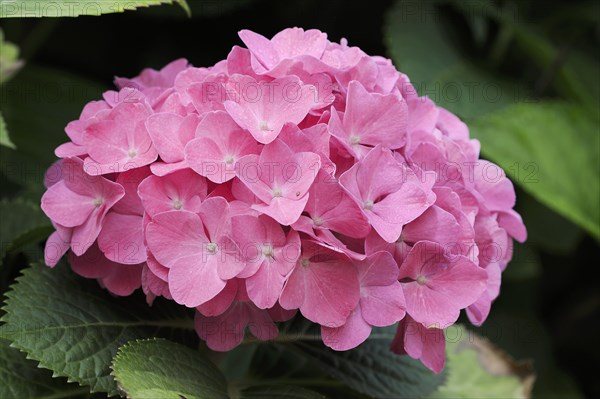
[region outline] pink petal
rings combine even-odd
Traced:
[[[171,211],[157,214],[152,221],[146,228],[146,238],[148,247],[156,259],[162,264],[168,267],[179,258],[184,256],[188,257],[194,255],[200,257],[208,240],[204,233],[204,228],[198,215],[187,211]]]
[[[372,329],[370,325],[363,319],[360,305],[357,305],[356,309],[349,315],[346,321],[342,326],[333,328],[324,326],[321,327],[321,333],[324,344],[337,351],[344,351],[352,349],[364,342],[369,336]]]
[[[406,354],[415,359],[420,359],[422,363],[436,374],[440,373],[443,369],[445,364],[445,338],[442,330],[435,328],[428,329],[419,323],[415,322],[409,315],[401,321],[398,327],[397,333],[392,343],[391,348],[392,351],[399,354]]]
[[[169,279],[169,287],[174,301],[180,304],[190,307],[196,307],[208,301],[214,297],[225,288],[226,282],[220,278],[217,272],[217,259],[215,255],[203,254],[205,255],[197,255],[180,257],[170,264]]]
[[[313,262],[303,254],[286,283],[280,298],[280,304],[287,309],[299,308],[304,317],[316,323],[330,327],[338,327],[344,324],[347,318],[359,302],[359,289],[356,269],[348,259],[341,255],[321,247],[321,251],[331,260],[325,262],[317,258]],[[307,245],[314,247],[316,245],[304,242],[302,246]],[[303,265],[308,262],[307,266]]]
[[[487,273],[462,255],[454,256],[450,259],[445,255],[443,247],[433,242],[421,241],[414,246],[405,261],[401,266],[399,278],[402,284],[406,301],[406,310],[415,320],[427,326],[436,326],[440,329],[452,324],[457,320],[460,310],[474,303],[481,295],[486,287]]]
[[[201,200],[205,198],[207,194],[207,187],[206,180],[189,169],[184,169],[163,177],[154,176],[150,176],[143,181],[139,186],[138,191],[139,196],[146,212],[152,217],[159,213],[171,210],[185,210],[196,213],[200,210]]]
[[[401,285],[397,282],[386,286],[364,287],[361,290],[361,302],[362,316],[367,323],[373,326],[383,327],[391,325],[404,318],[406,313],[405,308],[406,308],[404,294]]]
[[[136,265],[119,265],[113,268],[111,273],[107,276],[102,278],[101,281],[105,288],[115,295],[120,296],[127,296],[132,294],[137,289],[141,287],[141,282],[142,264]]]
[[[61,237],[58,232],[54,231],[48,238],[45,244],[44,253],[44,263],[50,267],[54,267],[58,262],[64,255],[68,250],[70,246],[70,242],[65,242]]]
[[[81,195],[74,192],[68,188],[64,181],[60,181],[49,188],[42,197],[41,208],[52,220],[66,227],[75,227],[84,223],[90,216],[96,207],[94,203],[94,199],[86,195]]]
[[[199,120],[198,115],[192,114],[185,117],[170,113],[159,113],[150,116],[145,123],[146,127],[154,145],[163,161],[170,163],[181,161],[184,159],[184,148],[187,143],[195,137],[195,133]]]
[[[239,284],[244,284],[244,282],[238,279],[232,279],[227,281],[224,289],[211,299],[197,307],[198,312],[207,317],[214,317],[223,314],[232,304],[237,294]]]
[[[147,258],[146,248],[144,244],[142,225],[142,217],[135,215],[127,215],[111,212],[106,216],[102,230],[98,237],[98,245],[107,258],[118,263],[131,265],[145,262]]]
[[[69,256],[69,262],[74,272],[83,277],[88,278],[102,278],[106,277],[112,273],[113,269],[120,266],[116,263],[108,260],[100,250],[96,244],[93,244],[82,256],[76,256],[71,252]]]
[[[288,76],[276,79],[270,83],[258,82],[249,76],[235,75],[230,78],[229,83],[238,94],[235,101],[229,100],[224,102],[225,109],[238,125],[248,130],[257,141],[263,144],[268,144],[276,139],[285,123],[289,122],[297,124],[302,121],[314,104],[315,86],[304,85],[296,76]]]
[[[256,306],[261,309],[271,308],[278,300],[284,285],[285,280],[285,276],[280,273],[281,265],[278,265],[276,261],[265,259],[260,266],[255,274],[246,279],[246,286],[249,297]]]

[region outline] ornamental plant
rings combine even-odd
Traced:
[[[70,140],[54,150],[59,159],[47,172],[41,206],[55,228],[45,247],[45,263],[52,268],[65,253],[75,274],[94,279],[115,296],[126,296],[141,288],[150,306],[158,296],[195,310],[195,331],[212,351],[229,351],[240,344],[248,332],[261,341],[277,337],[279,323],[297,314],[320,326],[323,344],[337,351],[351,350],[366,341],[374,327],[398,326],[390,351],[416,358],[437,374],[445,367],[443,330],[456,322],[462,309],[474,325],[482,325],[499,293],[502,273],[511,259],[513,240],[524,242],[528,233],[514,207],[515,189],[499,166],[479,158],[480,142],[469,137],[468,127],[456,116],[415,91],[408,76],[396,70],[389,59],[369,55],[343,41],[333,44],[322,31],[290,28],[269,39],[248,30],[238,32],[245,47],[234,46],[226,59],[210,67],[194,67],[181,58],[159,70],[145,69],[137,78],[115,78],[117,89],[86,105],[78,118],[64,128]]]

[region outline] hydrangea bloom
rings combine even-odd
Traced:
[[[57,229],[46,243],[46,263],[52,267],[67,251],[74,272],[95,279],[114,295],[128,295],[141,287],[150,305],[159,296],[196,310],[195,324],[199,336],[214,350],[228,350],[241,343],[247,330],[260,340],[274,339],[278,333],[277,323],[297,314],[320,326],[324,344],[336,350],[350,350],[368,339],[373,327],[399,326],[391,350],[419,359],[436,373],[445,365],[443,329],[456,322],[462,309],[476,326],[484,322],[500,289],[501,275],[512,255],[512,240],[525,241],[527,231],[515,210],[514,187],[497,165],[479,159],[479,143],[469,138],[468,127],[455,116],[416,93],[407,76],[397,71],[388,59],[368,55],[345,41],[331,43],[323,32],[292,27],[269,39],[244,29],[239,35],[248,49],[235,46],[226,59],[208,68],[197,68],[180,59],[158,71],[147,69],[134,79],[116,78],[117,89],[86,105],[79,119],[68,124],[65,130],[70,140],[55,150],[60,159],[47,176],[42,208]]]

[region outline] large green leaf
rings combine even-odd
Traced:
[[[87,15],[98,16],[102,14],[113,13],[120,13],[129,10],[134,10],[141,7],[146,7],[164,4],[168,4],[179,3],[189,14],[189,8],[185,0],[81,0],[77,1],[61,0],[8,0],[1,3],[0,8],[0,18],[46,17],[76,17],[82,15]]]
[[[472,134],[481,141],[484,154],[504,168],[511,179],[541,202],[589,231],[596,239],[600,239],[600,138],[598,132],[598,121],[579,107],[561,103],[527,103],[516,105],[472,122],[470,126]]]
[[[342,352],[334,351],[324,346],[322,342],[316,342],[298,341],[291,344],[300,350],[331,376],[358,391],[375,398],[406,397],[423,397],[433,392],[445,379],[445,372],[437,375],[426,368],[418,361],[405,356],[397,355],[390,351],[390,344],[394,334],[393,328],[376,330],[368,340],[353,350]]]
[[[47,397],[66,398],[86,393],[88,389],[83,389],[74,385],[69,385],[63,379],[52,378],[52,373],[37,367],[36,362],[26,359],[26,355],[9,346],[9,342],[5,340],[0,340],[0,398],[6,399],[40,398]]]
[[[134,339],[154,336],[159,329],[193,329],[192,321],[180,306],[165,308],[156,303],[150,311],[141,297],[122,299],[111,298],[107,292],[100,289],[95,281],[88,281],[78,277],[63,263],[53,269],[38,264],[26,269],[6,295],[8,299],[3,309],[6,313],[1,319],[4,323],[0,328],[0,337],[11,341],[13,346],[27,353],[30,358],[39,361],[41,367],[53,370],[55,376],[63,376],[82,385],[89,385],[92,392],[100,391],[115,395],[119,392],[110,371],[110,363],[120,346]]]
[[[63,129],[72,120],[77,119],[85,104],[89,101],[101,98],[103,87],[85,79],[63,72],[29,65],[10,81],[0,87],[0,102],[5,120],[11,131],[11,139],[17,147],[17,151],[0,147],[0,170],[6,178],[25,187],[31,198],[38,200],[44,188],[43,183],[44,171],[56,160],[54,149],[60,144],[69,140]]]
[[[488,398],[517,399],[530,397],[534,377],[529,367],[524,364],[516,363],[494,347],[486,340],[465,329],[458,324],[446,331],[446,347],[448,374],[447,381],[434,393],[428,397],[434,399],[446,399],[465,398],[479,399]]]
[[[207,359],[198,351],[164,339],[154,339],[131,342],[121,347],[112,364],[113,372],[119,386],[129,397],[138,399],[149,398],[179,399],[183,397],[187,399],[210,399],[227,398],[227,381],[221,372]]]
[[[263,399],[267,398],[280,399],[324,399],[322,395],[300,387],[273,385],[261,385],[246,387],[250,384],[262,382],[244,379],[244,387],[233,386],[229,387],[225,377],[216,366],[198,351],[176,343],[162,339],[134,341],[122,346],[115,357],[112,364],[113,373],[120,389],[126,393],[127,397],[138,399],[152,399],[156,398],[173,399],[185,398],[190,399]]]
[[[0,200],[0,217],[2,221],[0,224],[0,266],[4,257],[7,252],[35,242],[44,238],[44,231],[48,232],[47,228],[50,224],[47,218],[42,212],[38,205],[19,200]],[[35,234],[41,231],[41,234]]]
[[[388,14],[384,30],[384,38],[389,52],[397,67],[408,76],[420,95],[427,95],[438,104],[465,118],[477,117],[494,111],[523,100],[527,94],[524,88],[490,73],[474,64],[461,54],[444,27],[441,14],[435,6],[442,1],[430,0],[417,3],[405,0],[398,0]]]

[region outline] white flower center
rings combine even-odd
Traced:
[[[234,162],[234,157],[230,155],[226,156],[224,160],[226,164],[233,164]]]
[[[268,124],[268,122],[264,120],[261,120],[259,124],[259,129],[262,131],[266,131],[270,130]]]
[[[100,197],[98,197],[94,199],[93,204],[96,207],[98,207],[104,204],[104,198]]]
[[[300,261],[301,266],[305,267],[309,266],[310,262],[308,258],[307,260],[306,258]]]
[[[416,282],[420,285],[425,285],[427,282],[427,278],[425,276],[421,275],[417,277]]]
[[[271,244],[267,244],[262,247],[262,254],[266,257],[268,257],[273,258],[274,254],[274,250]]]
[[[174,199],[172,202],[172,206],[175,210],[179,210],[183,207],[183,203],[182,201],[178,199]]]
[[[128,157],[131,158],[133,158],[137,156],[137,151],[134,149],[129,149],[128,153]]]
[[[359,144],[360,142],[360,136],[356,135],[351,135],[349,138],[349,140],[350,144],[355,145]]]
[[[324,220],[322,218],[318,217],[314,217],[313,220],[314,225],[317,226],[321,226],[324,222]]]
[[[282,197],[282,190],[279,188],[274,188],[272,191],[273,198],[274,197]]]
[[[211,254],[215,254],[217,251],[217,244],[213,243],[208,243],[207,246],[207,251]]]
[[[363,209],[368,210],[370,210],[369,211],[373,209],[374,203],[372,200],[366,200],[363,205]]]

